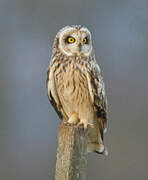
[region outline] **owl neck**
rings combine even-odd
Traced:
[[[53,48],[52,57],[51,59],[54,61],[54,60],[58,61],[57,60],[62,63],[63,62],[69,62],[81,64],[82,63],[89,63],[93,61],[94,63],[95,59],[95,56],[93,51],[89,56],[67,56],[61,52],[57,49],[56,50],[54,49]]]

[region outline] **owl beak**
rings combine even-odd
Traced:
[[[81,52],[82,46],[80,42],[78,45],[78,49],[80,53]]]

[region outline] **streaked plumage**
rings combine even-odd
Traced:
[[[88,152],[96,151],[95,152],[107,154],[107,150],[105,150],[103,143],[103,137],[107,127],[107,101],[105,93],[104,84],[100,69],[96,62],[94,52],[92,45],[91,34],[86,27],[78,26],[67,26],[60,30],[56,37],[54,42],[52,55],[51,60],[49,67],[47,71],[47,90],[48,96],[50,101],[60,118],[68,123],[82,125],[83,125],[86,129],[88,125]],[[67,38],[69,38],[69,42],[67,42]]]

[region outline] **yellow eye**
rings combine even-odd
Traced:
[[[74,43],[75,42],[75,38],[71,36],[69,36],[66,38],[66,42],[70,44]]]
[[[83,44],[88,44],[88,38],[86,36],[83,40]]]

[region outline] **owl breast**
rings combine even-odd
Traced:
[[[69,118],[73,112],[74,114],[74,112],[78,113],[80,119],[83,118],[89,117],[87,116],[92,116],[91,113],[92,112],[93,112],[92,108],[92,104],[88,87],[87,77],[85,75],[85,69],[83,66],[82,69],[80,64],[78,65],[75,63],[71,63],[67,64],[61,64],[59,68],[55,73],[55,77],[56,85],[59,97],[60,100],[64,110]],[[93,118],[91,117],[90,117],[91,119]],[[83,72],[82,70],[83,68]]]

